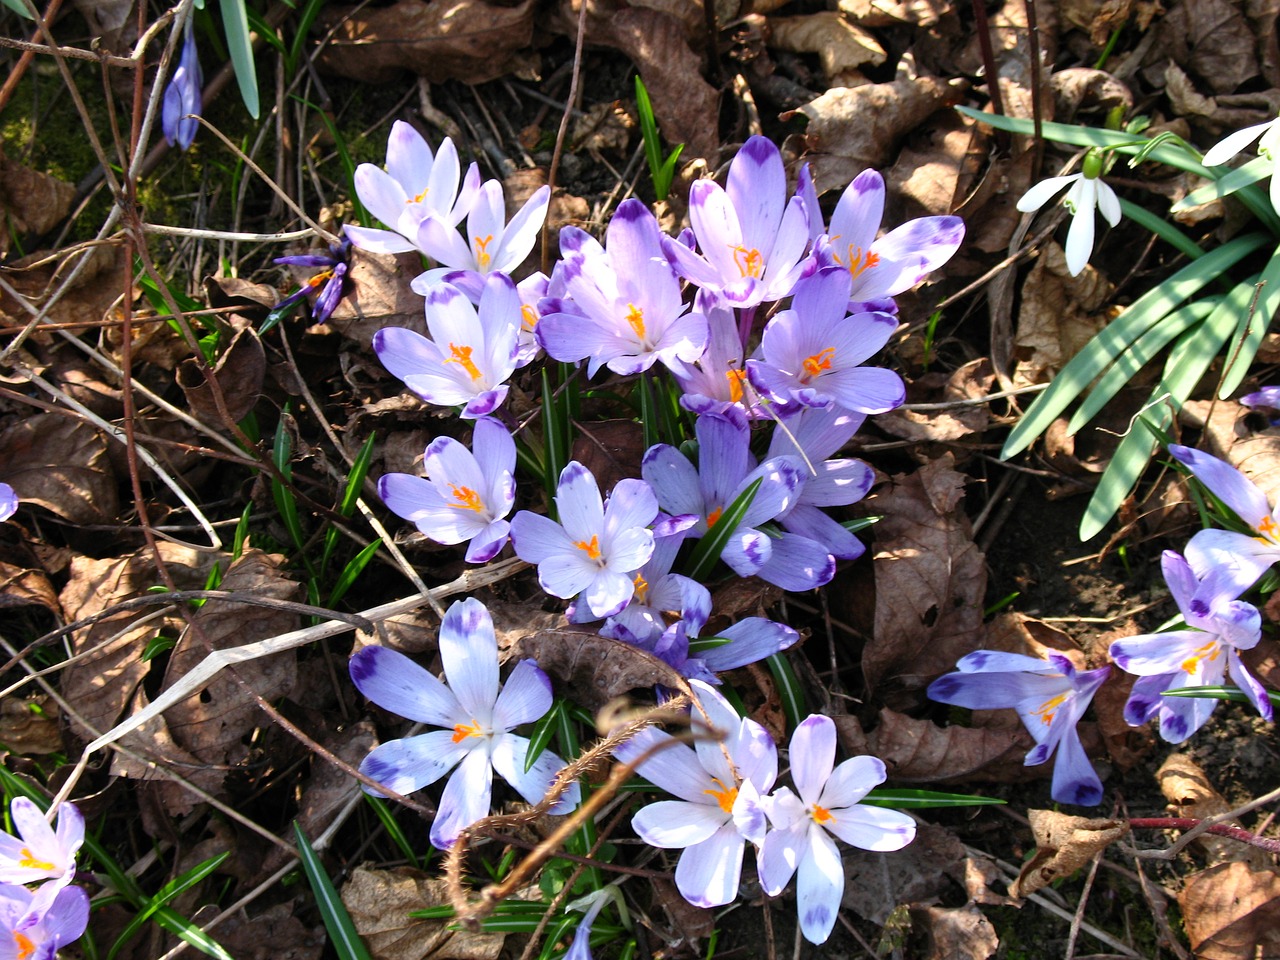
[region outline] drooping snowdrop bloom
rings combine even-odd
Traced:
[[[633,816],[632,826],[644,842],[663,849],[682,849],[675,872],[675,884],[684,898],[696,906],[713,907],[730,903],[737,897],[745,842],[759,845],[764,839],[767,826],[760,799],[771,790],[777,774],[776,748],[768,733],[754,720],[740,718],[726,700],[708,685],[694,679],[690,684],[712,728],[725,737],[721,741],[703,733],[692,748],[655,729],[647,728],[614,751],[617,759],[627,764],[639,761],[635,772],[679,799],[652,803]],[[696,707],[692,713],[696,729],[702,729],[701,714]]]
[[[567,600],[579,596],[589,614],[597,618],[613,616],[626,606],[635,592],[634,574],[652,557],[655,537],[649,527],[658,516],[658,503],[650,486],[642,480],[625,479],[618,482],[606,504],[602,499],[595,477],[577,461],[571,461],[560,474],[555,500],[560,523],[529,511],[520,511],[512,521],[511,538],[518,557],[538,566],[539,583],[547,593]]]
[[[507,223],[502,183],[491,179],[480,187],[475,202],[467,216],[468,239],[464,241],[454,225],[434,217],[423,220],[418,227],[417,247],[443,266],[422,273],[411,282],[414,292],[424,295],[451,270],[463,270],[486,276],[496,273],[509,273],[519,266],[532,250],[547,213],[551,189],[544,185],[534,192],[518,212]]]
[[[695,253],[677,239],[663,238],[663,250],[680,275],[706,290],[715,292],[736,307],[749,307],[784,298],[808,266],[809,221],[804,202],[797,197],[786,199],[786,176],[779,148],[762,136],[748,138],[730,165],[726,188],[708,179],[695,181],[689,192],[689,218],[701,253]]]
[[[635,198],[622,202],[607,227],[605,250],[566,255],[562,270],[574,311],[562,313],[554,306],[541,318],[536,332],[540,343],[551,357],[568,363],[588,359],[588,377],[593,376],[602,365],[621,375],[640,373],[659,361],[668,366],[696,361],[703,353],[708,339],[707,319],[700,314],[686,312],[679,279],[662,254],[661,231],[656,218],[644,203]],[[564,227],[561,240],[572,236],[576,228]]]
[[[1101,179],[1104,161],[1100,153],[1090,150],[1086,155],[1079,173],[1049,178],[1031,187],[1017,202],[1016,209],[1025,213],[1037,211],[1065,187],[1069,187],[1063,201],[1072,214],[1065,250],[1067,265],[1072,276],[1080,275],[1087,263],[1092,251],[1095,233],[1095,209],[1099,210],[1111,226],[1117,225],[1121,217],[1120,203],[1113,189]]]
[[[8,519],[13,516],[16,512],[20,503],[19,498],[12,486],[6,483],[0,483],[0,522]]]
[[[1094,806],[1102,800],[1102,785],[1080,742],[1077,726],[1092,698],[1111,671],[1109,666],[1089,671],[1077,671],[1068,656],[1051,652],[1045,658],[981,649],[966,656],[957,663],[957,671],[936,679],[927,689],[927,696],[935,701],[971,709],[1015,708],[1037,746],[1026,755],[1026,766],[1042,764],[1057,750],[1051,790],[1054,801]]]
[[[674,516],[694,518],[685,536],[700,538],[719,522],[722,514],[757,478],[762,482],[737,528],[730,535],[720,557],[740,576],[757,575],[790,591],[811,589],[829,581],[834,574],[834,561],[824,548],[810,540],[785,533],[775,537],[757,528],[789,509],[804,485],[807,472],[798,457],[772,457],[757,467],[749,449],[749,433],[745,419],[731,409],[722,414],[710,413],[699,416],[696,427],[699,463],[696,469],[678,449],[666,444],[656,444],[647,451],[642,462],[642,476],[651,485],[663,510]]]
[[[1280,159],[1280,116],[1273,120],[1241,129],[1230,134],[1213,146],[1204,156],[1202,161],[1205,166],[1219,165],[1227,162],[1258,139],[1258,155],[1271,163],[1271,176],[1270,197],[1274,208],[1280,213],[1280,180],[1275,175],[1275,162]]]
[[[71,944],[84,934],[89,918],[89,897],[85,891],[75,886],[51,888],[47,884],[34,892],[18,884],[0,883],[0,957],[4,960],[54,960],[59,950]]]
[[[881,349],[898,326],[895,316],[881,312],[846,313],[851,280],[848,270],[827,267],[798,282],[791,308],[775,315],[764,329],[759,358],[747,360],[748,377],[757,390],[780,403],[797,403],[811,407],[837,406],[859,414],[881,413],[900,405],[905,398],[905,387],[899,374],[884,368],[861,366],[864,362]]]
[[[490,614],[480,601],[470,598],[451,604],[440,625],[439,646],[447,685],[404,655],[375,645],[358,651],[348,664],[352,681],[364,696],[379,706],[406,718],[445,729],[382,743],[361,762],[361,772],[399,794],[409,794],[434,782],[456,767],[445,788],[429,835],[433,846],[447,850],[466,826],[489,814],[494,770],[530,803],[540,803],[565,761],[545,750],[526,771],[528,739],[511,732],[515,727],[541,719],[552,706],[551,682],[532,659],[520,661],[500,688],[497,642]],[[577,805],[581,792],[575,783],[550,810],[555,814],[564,814]]]
[[[393,512],[416,525],[425,536],[440,543],[452,544],[470,541],[465,558],[472,563],[483,563],[493,558],[507,542],[510,525],[505,518],[514,506],[516,449],[511,435],[501,423],[490,418],[477,419],[472,440],[474,452],[450,437],[439,437],[426,447],[424,458],[426,480],[409,474],[389,473],[378,479],[378,494]]]
[[[194,18],[189,15],[185,25],[183,44],[178,63],[164,92],[161,108],[161,124],[164,135],[169,144],[185,151],[189,149],[199,129],[198,117],[202,110],[202,73],[194,33]]]
[[[1271,510],[1265,494],[1235,467],[1204,452],[1172,443],[1169,447],[1170,454],[1187,467],[1204,486],[1236,514],[1253,531],[1252,535],[1227,530],[1209,529],[1198,531],[1185,547],[1186,559],[1201,582],[1194,599],[1204,610],[1216,596],[1237,597],[1254,584],[1280,557],[1280,506]]]
[[[802,455],[811,474],[793,505],[776,519],[784,529],[822,544],[837,559],[854,559],[865,553],[865,547],[857,537],[820,508],[844,506],[860,501],[865,497],[874,481],[874,471],[865,462],[850,458],[826,459],[849,441],[865,419],[862,414],[853,414],[839,408],[827,409],[803,408],[793,415],[781,417],[771,439],[768,456]]]
[[[0,832],[0,882],[22,884],[52,879],[54,888],[68,885],[75,876],[75,857],[84,839],[84,820],[77,808],[69,802],[63,803],[58,809],[56,830],[49,825],[39,807],[27,797],[15,797],[11,804],[10,813],[19,837]]]
[[[963,220],[955,216],[935,216],[910,220],[877,238],[885,206],[885,186],[882,176],[876,170],[866,170],[857,176],[846,188],[836,206],[825,241],[819,243],[818,258],[822,266],[835,265],[847,270],[851,278],[850,302],[865,303],[894,296],[914,286],[952,257],[962,242],[965,232]],[[811,212],[810,216],[821,226],[820,215]]]
[[[348,224],[344,230],[354,245],[371,252],[389,254],[413,251],[429,252],[417,245],[420,226],[424,220],[440,220],[446,228],[453,228],[466,216],[475,203],[480,189],[479,167],[472,162],[459,189],[461,167],[456,148],[450,138],[445,138],[435,153],[417,130],[406,122],[396,120],[389,135],[385,171],[373,164],[361,163],[353,176],[357,195],[368,211],[391,229],[385,230]]]
[[[328,254],[293,255],[273,259],[275,264],[320,268],[320,272],[309,278],[302,287],[272,307],[273,312],[283,310],[303,300],[310,294],[318,290],[312,311],[313,320],[317,323],[324,323],[333,313],[343,296],[350,252],[353,243],[348,239],[343,239],[340,243],[330,246]]]
[[[437,285],[426,294],[425,309],[430,339],[404,327],[384,327],[373,336],[373,347],[383,365],[424,401],[443,406],[463,406],[462,418],[477,418],[489,414],[501,404],[509,391],[506,382],[516,367],[521,306],[515,285],[505,274],[495,274],[486,279],[478,310],[460,290],[446,284]]]
[[[884,852],[899,850],[915,838],[916,822],[905,813],[860,804],[861,800],[887,777],[883,762],[872,756],[853,757],[835,766],[836,731],[834,722],[826,716],[811,715],[797,727],[790,742],[789,757],[796,792],[781,787],[764,805],[773,828],[765,838],[758,862],[761,885],[767,894],[777,897],[796,874],[796,897],[802,934],[812,943],[825,943],[833,928],[844,889],[844,869],[834,837],[861,849]]]
[[[1228,674],[1264,718],[1271,721],[1274,709],[1263,688],[1242,663],[1238,651],[1254,648],[1261,638],[1261,617],[1254,605],[1225,597],[1218,598],[1206,607],[1196,596],[1201,583],[1185,559],[1174,551],[1164,551],[1161,564],[1168,585],[1188,628],[1125,638],[1111,643],[1110,656],[1120,668],[1139,677],[1125,708],[1125,719],[1130,725],[1139,726],[1158,715],[1161,738],[1172,743],[1182,743],[1206,722],[1219,701],[1212,698],[1162,697],[1164,692],[1185,687],[1221,685]]]

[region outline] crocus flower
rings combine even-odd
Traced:
[[[1028,753],[1024,763],[1029,766],[1045,763],[1057,748],[1050,796],[1057,802],[1094,805],[1102,800],[1102,785],[1082,747],[1076,727],[1093,697],[1110,672],[1110,667],[1078,672],[1068,656],[1051,652],[1044,658],[981,649],[960,659],[956,671],[938,678],[928,687],[927,696],[935,701],[971,709],[1014,708],[1038,745]]]
[[[617,887],[609,885],[567,905],[566,910],[579,909],[584,910],[584,916],[574,935],[572,943],[563,956],[563,960],[592,960],[593,956],[590,947],[590,941],[593,924],[601,911],[618,893]]]
[[[369,212],[392,229],[388,230],[347,225],[346,232],[355,246],[377,253],[398,253],[416,250],[419,227],[425,219],[439,219],[448,229],[456,226],[468,213],[476,201],[481,186],[478,165],[471,163],[459,192],[460,163],[456,148],[450,138],[445,138],[435,154],[417,129],[405,122],[396,120],[389,136],[386,157],[386,171],[371,163],[362,163],[356,169],[354,180],[357,196]]]
[[[1101,178],[1103,163],[1101,155],[1091,150],[1086,155],[1080,173],[1049,178],[1031,187],[1017,202],[1016,209],[1027,214],[1038,210],[1065,187],[1069,187],[1063,201],[1072,214],[1065,250],[1067,264],[1071,276],[1077,276],[1082,272],[1091,255],[1095,232],[1094,210],[1098,209],[1113,228],[1120,221],[1121,209],[1116,193]]]
[[[717,674],[763,660],[792,646],[798,639],[798,633],[792,628],[761,617],[748,617],[718,632],[716,636],[701,644],[695,637],[696,652],[691,652],[691,640],[684,621],[677,621],[660,634],[652,633],[643,638],[632,638],[621,628],[602,633],[634,644],[664,661],[684,677],[715,685],[722,683]]]
[[[560,474],[555,500],[560,523],[529,511],[520,511],[512,521],[511,538],[518,557],[537,566],[540,585],[549,595],[567,599],[582,595],[582,602],[594,618],[613,616],[625,607],[635,592],[634,574],[648,561],[654,550],[654,535],[648,528],[658,516],[658,503],[647,482],[625,478],[615,486],[606,504],[602,499],[595,477],[577,461],[571,461]]]
[[[898,326],[895,317],[886,313],[868,312],[846,315],[851,279],[847,270],[828,267],[797,283],[791,309],[778,312],[765,327],[758,359],[747,360],[748,376],[757,390],[781,403],[796,403],[812,407],[837,406],[856,413],[882,413],[903,403],[906,391],[900,375],[888,369],[861,365],[881,349]]]
[[[63,887],[70,883],[75,874],[75,856],[84,839],[84,820],[78,809],[71,802],[63,803],[58,809],[56,830],[50,827],[39,807],[28,798],[19,796],[12,800],[10,811],[19,838],[0,832],[0,882],[20,884],[52,879],[54,887]]]
[[[790,742],[789,757],[796,794],[784,786],[764,806],[773,828],[765,838],[757,866],[762,887],[769,896],[778,896],[795,874],[797,878],[797,906],[802,934],[812,943],[824,943],[832,931],[844,889],[844,869],[834,837],[860,849],[884,852],[899,850],[915,839],[915,820],[901,812],[863,805],[859,802],[887,776],[883,762],[872,756],[853,757],[835,767],[836,731],[834,722],[826,716],[811,715],[797,727]]]
[[[877,238],[884,211],[885,187],[882,176],[876,170],[865,170],[847,186],[836,206],[826,238],[818,247],[819,263],[824,266],[833,264],[847,270],[852,280],[850,302],[863,303],[893,296],[914,286],[952,257],[963,240],[965,232],[963,220],[955,216],[941,216],[913,219]],[[811,210],[810,215],[821,226],[820,214]]]
[[[644,843],[664,849],[682,849],[675,872],[675,884],[684,898],[696,906],[713,907],[729,903],[737,897],[745,842],[758,845],[765,839],[766,821],[760,799],[772,788],[777,772],[776,747],[766,730],[753,720],[740,718],[726,700],[709,686],[694,679],[690,684],[712,728],[725,737],[722,741],[705,734],[690,747],[653,728],[647,728],[615,750],[615,757],[626,764],[638,761],[635,772],[679,799],[653,803],[636,812],[631,824]],[[700,728],[701,714],[695,708],[693,719]]]
[[[1261,617],[1255,606],[1221,596],[1207,606],[1197,596],[1201,583],[1186,560],[1174,551],[1164,551],[1161,562],[1167,584],[1188,627],[1182,629],[1125,638],[1111,643],[1110,656],[1120,668],[1139,677],[1125,708],[1125,719],[1130,725],[1139,726],[1158,715],[1161,738],[1175,744],[1185,740],[1206,722],[1219,701],[1212,698],[1162,697],[1164,692],[1185,687],[1221,685],[1228,674],[1264,718],[1271,721],[1274,709],[1263,688],[1242,663],[1238,651],[1254,648],[1261,638]]]
[[[413,522],[426,537],[446,545],[470,541],[466,554],[467,562],[485,563],[497,554],[507,542],[510,525],[505,518],[514,506],[516,449],[510,434],[502,424],[490,418],[477,419],[472,438],[474,453],[453,438],[439,437],[426,447],[424,458],[425,479],[402,473],[386,473],[378,482],[379,495],[394,513]]]
[[[1205,487],[1235,513],[1253,533],[1248,534],[1225,530],[1209,529],[1198,531],[1185,547],[1185,556],[1201,583],[1194,600],[1206,607],[1215,596],[1237,597],[1254,584],[1280,556],[1280,505],[1272,511],[1264,493],[1235,467],[1204,452],[1172,443],[1168,449],[1172,456],[1187,467]]]
[[[531,252],[546,217],[551,189],[545,185],[536,190],[508,223],[506,219],[503,189],[500,182],[491,179],[483,184],[467,217],[468,240],[464,241],[453,225],[436,218],[427,218],[418,226],[417,247],[444,266],[422,273],[410,283],[415,292],[424,295],[451,270],[463,270],[486,276],[496,272],[512,273]]]
[[[16,513],[20,501],[18,496],[11,485],[0,482],[0,522],[8,519]]]
[[[600,632],[605,636],[636,644],[658,639],[669,628],[666,611],[674,612],[677,621],[682,622],[689,635],[696,636],[709,618],[712,608],[712,599],[708,589],[690,578],[670,572],[683,538],[678,536],[655,537],[653,554],[633,577],[634,593],[626,607],[608,619]]]
[[[700,290],[695,299],[694,311],[704,317],[708,326],[707,348],[694,364],[679,362],[670,365],[674,377],[684,393],[680,399],[681,406],[697,414],[712,412],[721,414],[732,405],[748,417],[758,414],[755,392],[745,383],[747,375],[743,345],[734,311],[724,300]]]
[[[551,682],[532,659],[520,661],[500,689],[497,642],[490,614],[481,602],[472,597],[452,604],[442,620],[438,643],[447,685],[404,655],[384,647],[368,646],[354,654],[348,666],[353,683],[372,702],[405,718],[445,729],[380,744],[361,762],[361,772],[399,794],[408,794],[429,785],[456,767],[445,786],[430,834],[432,845],[447,850],[466,826],[489,814],[494,770],[530,803],[540,803],[565,761],[546,750],[525,770],[529,739],[510,732],[514,727],[541,719],[552,706]],[[550,810],[555,814],[564,814],[577,805],[581,793],[575,783]]]
[[[699,287],[717,293],[736,307],[748,307],[787,296],[808,265],[805,255],[809,244],[809,221],[804,202],[797,197],[786,200],[786,176],[779,148],[762,136],[748,138],[731,163],[725,189],[710,179],[697,180],[689,189],[689,218],[701,253],[695,253],[677,239],[663,238],[663,250],[678,272]]]
[[[46,890],[47,885],[34,892],[18,884],[0,883],[0,957],[4,960],[54,960],[59,950],[71,944],[85,933],[89,916],[89,897],[85,891],[75,886],[59,887],[55,890]]]
[[[644,203],[634,198],[620,204],[607,229],[604,251],[566,256],[563,269],[566,286],[574,308],[572,312],[546,311],[537,326],[538,340],[551,357],[568,363],[588,359],[588,376],[594,376],[601,365],[623,375],[639,373],[659,361],[668,366],[701,358],[708,339],[707,319],[699,313],[687,313],[679,279],[662,254],[661,231],[656,218]],[[562,242],[577,229],[568,226],[562,230]]]
[[[1280,386],[1265,386],[1256,391],[1240,397],[1239,402],[1243,405],[1252,408],[1266,408],[1280,411]]]
[[[1274,208],[1280,212],[1280,180],[1275,175],[1275,163],[1280,157],[1280,116],[1270,121],[1247,127],[1229,134],[1206,152],[1202,161],[1206,167],[1224,164],[1258,139],[1258,155],[1271,163],[1271,176],[1270,197]]]
[[[174,71],[164,92],[161,108],[161,124],[164,135],[169,144],[185,151],[190,147],[199,128],[198,118],[202,109],[202,74],[194,36],[193,19],[189,16],[185,24],[183,44],[177,67]]]
[[[310,294],[318,290],[312,311],[313,321],[324,324],[342,299],[348,266],[347,262],[352,244],[349,239],[344,239],[338,244],[330,246],[328,254],[293,255],[274,259],[274,264],[291,265],[322,269],[304,283],[302,287],[272,307],[273,312],[284,310],[303,300]]]
[[[426,319],[431,340],[405,327],[384,327],[373,336],[373,347],[383,365],[424,401],[443,406],[463,406],[462,418],[476,418],[487,415],[501,404],[509,391],[506,381],[514,371],[517,357],[520,302],[514,283],[504,274],[494,274],[486,280],[478,311],[458,289],[443,283],[428,291],[425,302]]]

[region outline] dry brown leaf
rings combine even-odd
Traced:
[[[571,151],[585,149],[597,162],[601,162],[601,154],[606,152],[620,155],[627,149],[638,122],[628,108],[620,101],[596,103],[584,111],[583,115],[576,118],[570,138]]]
[[[360,866],[354,869],[349,880],[341,888],[340,895],[360,936],[374,960],[422,960],[429,957],[433,960],[497,960],[505,941],[505,933],[471,933],[464,929],[453,929],[452,921],[414,919],[407,916],[410,911],[449,904],[446,880],[429,878],[422,872],[409,867],[381,870]]]
[[[46,322],[71,325],[82,325],[86,328],[98,326],[106,313],[125,291],[127,260],[123,254],[123,247],[113,244],[104,244],[72,252],[37,252],[1,267],[0,272],[27,305],[39,308],[48,297],[61,288],[64,278],[83,261],[87,261],[70,286],[46,315]],[[6,290],[0,290],[0,320],[21,326],[31,321],[31,314]]]
[[[876,424],[894,436],[917,441],[948,441],[985,430],[990,422],[990,407],[984,403],[939,410],[918,411],[900,408],[878,416]],[[958,368],[948,376],[939,375],[930,381],[928,374],[908,386],[908,403],[952,403],[983,398],[989,393],[995,377],[989,359],[979,358]]]
[[[237,960],[321,960],[328,939],[323,925],[307,928],[295,914],[302,911],[302,903],[295,902],[279,903],[252,917],[247,916],[243,911],[229,917],[211,930],[211,935]]]
[[[512,645],[511,656],[518,659],[533,657],[543,671],[566,686],[577,703],[593,711],[632,690],[662,685],[675,689],[685,689],[685,681],[670,665],[633,645],[579,630],[551,629],[524,636]]]
[[[839,0],[838,9],[859,24],[868,27],[886,27],[909,23],[919,27],[932,27],[946,15],[952,12],[954,6],[947,0]]]
[[[878,715],[878,725],[868,734],[854,716],[834,717],[841,744],[849,754],[871,754],[885,762],[890,778],[898,782],[927,783],[977,778],[992,779],[1016,779],[1045,776],[1047,772],[1023,766],[1024,755],[1035,744],[1020,726],[973,728],[954,726],[942,728],[925,719],[917,719],[883,708]]]
[[[1162,64],[1169,59],[1199,78],[1216,94],[1230,94],[1259,73],[1255,38],[1250,24],[1236,5],[1226,0],[1184,0],[1171,8],[1158,27],[1160,41],[1149,55],[1149,60],[1158,59]]]
[[[256,332],[250,326],[242,326],[218,359],[211,372],[226,411],[226,418],[221,414],[211,385],[202,369],[205,365],[193,358],[183,361],[177,369],[175,379],[182,389],[193,413],[207,424],[231,428],[224,420],[238,422],[250,412],[261,396],[266,367],[265,351]]]
[[[999,939],[992,924],[974,904],[968,904],[957,909],[930,905],[911,908],[913,934],[924,934],[923,948],[911,954],[919,960],[987,960],[999,949]]]
[[[680,941],[695,943],[701,939],[711,936],[715,928],[716,919],[712,910],[692,904],[680,893],[672,882],[664,879],[654,879],[651,884],[656,897],[663,907],[671,921],[675,935],[669,938],[673,942]]]
[[[29,234],[39,236],[49,231],[68,215],[76,195],[76,187],[48,174],[35,171],[5,156],[0,148],[0,214],[8,226],[0,240],[0,252],[7,257],[12,236]]]
[[[875,564],[876,602],[874,631],[861,656],[867,686],[874,691],[890,680],[906,690],[918,690],[979,645],[986,578],[985,560],[973,541],[967,517],[959,506],[968,478],[952,469],[954,460],[949,453],[909,475],[898,475],[870,501],[872,510],[886,517],[875,526]]]
[[[1260,488],[1272,504],[1280,502],[1280,433],[1274,429],[1258,431],[1251,429],[1246,417],[1248,410],[1234,401],[1188,401],[1180,415],[1180,421],[1200,428],[1202,432],[1201,446],[1211,454],[1235,466]]]
[[[811,152],[808,157],[815,179],[826,189],[841,189],[867,168],[887,166],[894,160],[899,140],[909,133],[918,131],[932,114],[960,100],[961,85],[927,77],[848,88],[833,88],[800,109],[783,115],[785,120],[793,113],[803,114],[810,120],[804,136]]]
[[[1112,32],[1126,25],[1132,16],[1135,0],[1066,0],[1059,6],[1060,14],[1065,22],[1088,32],[1092,43],[1098,47],[1103,47]]]
[[[410,283],[421,271],[421,257],[415,253],[392,255],[374,254],[353,247],[350,254],[346,294],[328,320],[328,325],[350,340],[354,340],[364,352],[371,353],[373,335],[384,326],[403,326],[425,335],[426,331],[423,298],[411,290]]]
[[[1203,820],[1230,812],[1232,806],[1213,786],[1204,770],[1187,754],[1174,753],[1169,756],[1156,773],[1156,779],[1164,796],[1169,802],[1170,816]],[[1232,839],[1205,833],[1192,842],[1204,853],[1209,864],[1227,861],[1242,861],[1260,869],[1268,866],[1272,859],[1267,852]],[[1238,821],[1227,821],[1229,825],[1242,826]]]
[[[1083,108],[1103,112],[1119,108],[1126,113],[1132,109],[1133,95],[1127,86],[1105,71],[1082,67],[1053,71],[1050,83],[1055,99],[1055,122],[1071,123]]]
[[[641,461],[644,453],[644,427],[634,419],[597,421],[582,424],[580,431],[572,446],[571,458],[582,464],[597,480],[601,491],[611,490],[620,479],[639,477]]]
[[[789,52],[817,54],[825,76],[830,80],[845,72],[867,65],[878,66],[887,58],[884,50],[874,36],[838,11],[820,11],[802,16],[769,18],[770,46]]]
[[[930,137],[906,142],[899,153],[892,168],[884,172],[889,195],[900,197],[918,207],[922,213],[933,215],[950,215],[973,191],[979,175],[988,158],[984,136],[980,135],[977,126],[956,115],[940,115],[936,120]]]
[[[1189,877],[1178,897],[1187,936],[1195,956],[1201,960],[1247,960],[1280,956],[1280,877],[1274,868],[1255,869],[1243,862],[1229,862],[1210,867]]]
[[[75,524],[103,523],[115,519],[119,509],[117,483],[107,456],[106,441],[100,432],[81,419],[52,414],[37,414],[15,424],[0,434],[0,478],[12,486],[21,500],[41,506]]]
[[[475,0],[461,0],[447,4],[410,0],[400,0],[384,9],[366,6],[327,8],[318,21],[322,28],[334,30],[320,57],[319,64],[345,77],[379,85],[395,79],[401,71],[411,71],[436,84],[454,79],[473,85],[514,73],[520,64],[519,54],[532,46],[535,0],[506,5]]]
[[[1102,309],[1110,295],[1111,285],[1099,272],[1088,266],[1078,277],[1071,277],[1061,248],[1055,243],[1046,243],[1023,284],[1021,307],[1018,314],[1015,347],[1018,360],[1013,375],[1014,384],[1024,386],[1046,382],[1100,330],[1106,325],[1110,318]]]
[[[175,742],[205,763],[221,766],[241,760],[247,749],[243,741],[249,733],[266,719],[250,694],[225,670],[200,692],[174,705],[164,715]],[[296,629],[299,615],[290,611],[237,603],[209,602],[199,609],[171,653],[163,689],[173,686],[213,650],[229,649]],[[232,562],[220,585],[220,590],[282,600],[297,600],[301,585],[280,575],[285,558],[251,549]],[[252,692],[271,702],[288,694],[296,679],[296,656],[293,650],[256,660],[243,676]]]
[[[6,562],[0,560],[0,609],[23,606],[36,606],[41,607],[57,616],[61,616],[57,594],[44,570],[27,568]]]
[[[60,712],[57,704],[44,695],[25,699],[12,695],[0,700],[0,741],[8,752],[19,756],[52,754],[64,752],[66,748],[61,735],[59,722]]]
[[[1032,809],[1028,813],[1037,847],[1036,853],[1023,867],[1018,877],[1009,887],[1011,896],[1024,897],[1061,878],[1068,876],[1086,865],[1107,846],[1129,833],[1128,820],[1090,819],[1070,816],[1053,811]]]

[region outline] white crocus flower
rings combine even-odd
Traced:
[[[1065,251],[1068,268],[1072,276],[1080,275],[1089,259],[1095,236],[1094,211],[1096,207],[1113,228],[1120,220],[1121,208],[1115,192],[1101,178],[1103,163],[1102,156],[1091,150],[1086,156],[1080,173],[1049,178],[1035,185],[1023,195],[1015,206],[1020,212],[1029,213],[1038,210],[1065,187],[1070,186],[1063,201],[1072,213],[1072,222],[1069,229]]]
[[[1202,161],[1205,166],[1219,165],[1227,162],[1256,140],[1259,140],[1257,151],[1260,156],[1272,162],[1270,198],[1274,208],[1280,212],[1280,178],[1275,177],[1275,162],[1280,159],[1280,116],[1270,121],[1247,127],[1230,134],[1205,153]]]

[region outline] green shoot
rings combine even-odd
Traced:
[[[635,82],[637,108],[646,157],[654,186],[656,199],[661,202],[667,199],[674,176],[675,166],[683,150],[683,144],[677,145],[667,157],[663,158],[658,129],[651,101],[642,79],[637,75]]]

